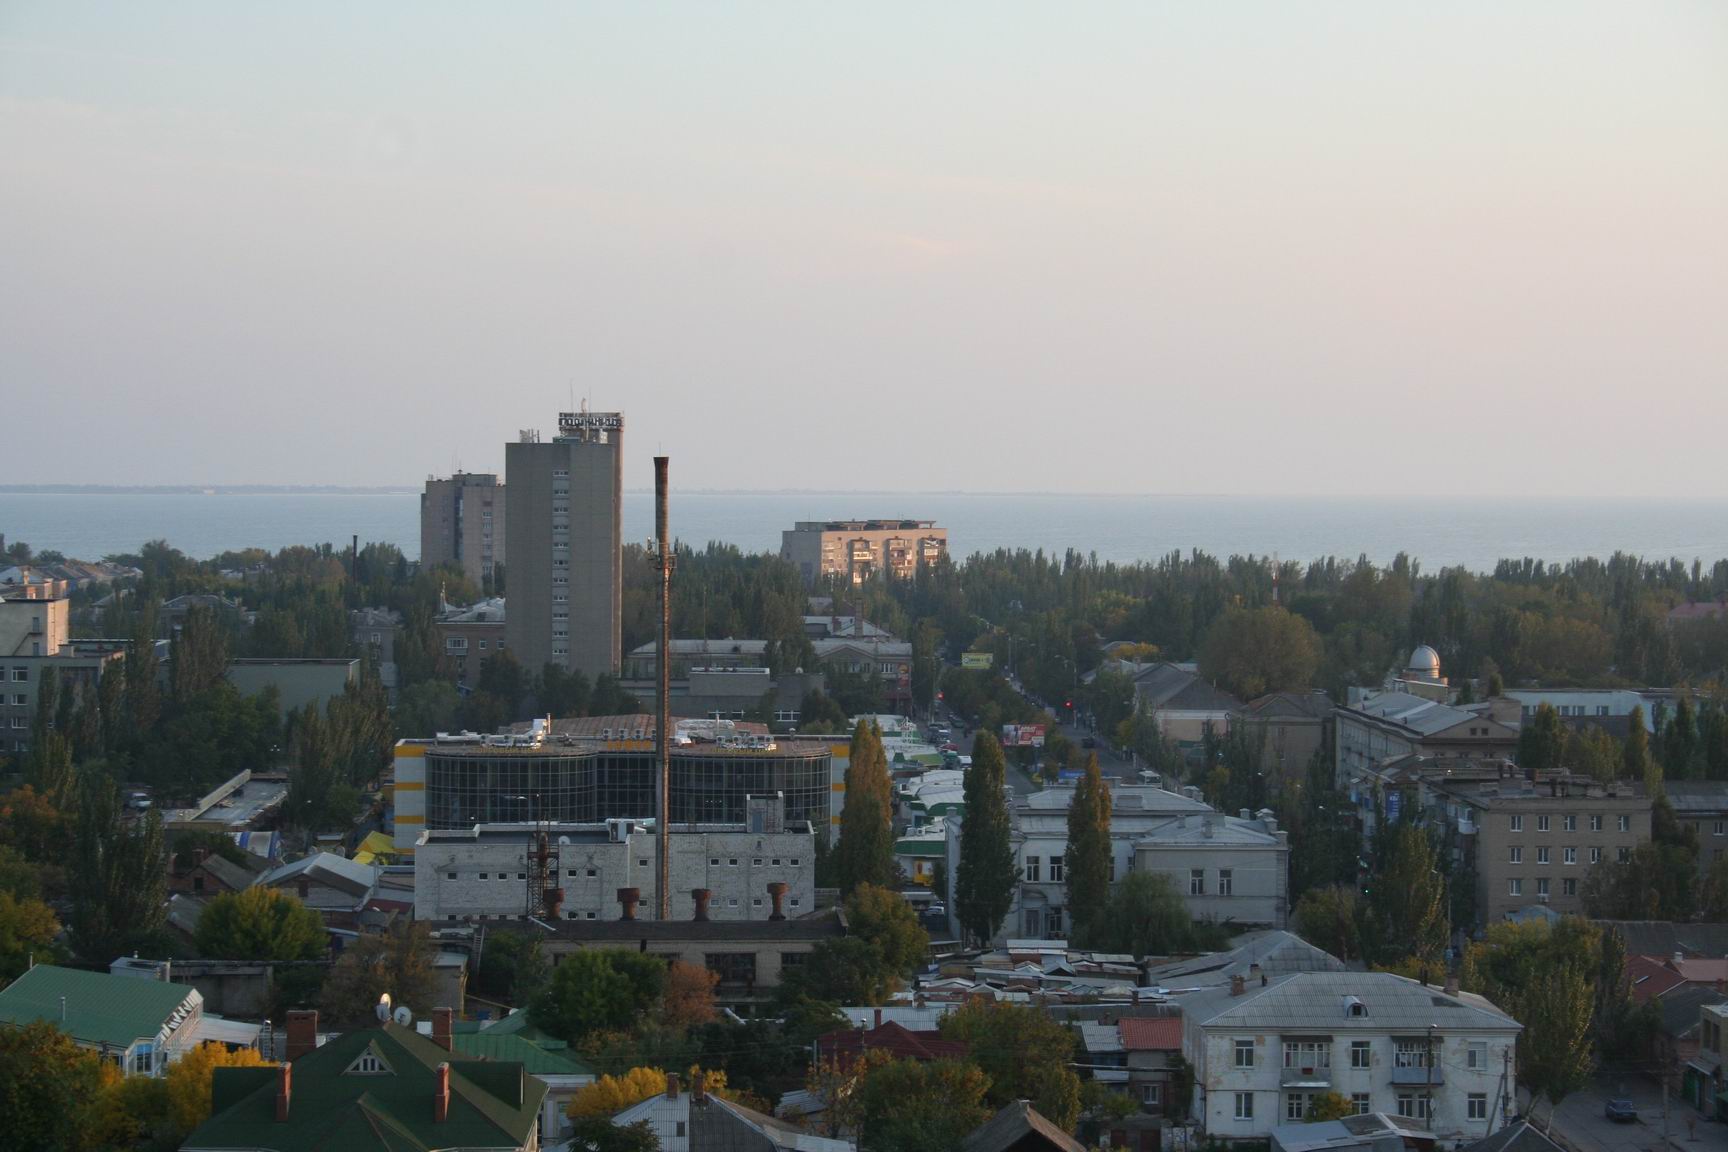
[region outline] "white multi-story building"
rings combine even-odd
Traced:
[[[420,834],[415,854],[416,918],[433,921],[516,920],[528,919],[607,920],[650,916],[657,905],[658,839],[652,822],[615,819],[599,824],[493,823],[458,830],[428,829]],[[805,914],[815,909],[815,839],[807,821],[772,831],[752,831],[749,824],[675,826],[670,834],[673,920],[758,921]],[[619,893],[633,892],[637,900],[628,908]],[[543,834],[548,856],[537,856]]]
[[[1399,1117],[1401,1125],[1424,1129],[1446,1146],[1476,1141],[1503,1128],[1515,1108],[1513,1072],[1519,1024],[1482,997],[1388,973],[1329,971],[1265,971],[1233,974],[1229,984],[1171,996],[1183,1011],[1185,1055],[1196,1071],[1192,1113],[1211,1139],[1226,1141],[1265,1140],[1275,1126],[1306,1120],[1317,1096],[1333,1092],[1349,1100],[1357,1114],[1380,1112]]]
[[[1286,922],[1288,895],[1288,843],[1269,810],[1226,817],[1203,802],[1192,787],[1179,794],[1154,785],[1116,785],[1111,788],[1111,883],[1136,870],[1163,873],[1186,899],[1193,916],[1241,925],[1281,926]],[[1066,908],[1067,821],[1075,787],[1063,785],[1012,798],[1010,805],[1010,840],[1021,876],[1010,911],[995,938],[1064,939],[1071,926]],[[949,882],[958,874],[959,844],[964,815],[947,817]]]

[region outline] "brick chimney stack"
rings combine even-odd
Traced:
[[[712,895],[711,890],[704,888],[696,888],[691,891],[695,903],[694,920],[700,922],[705,922],[709,920],[709,907]]]
[[[634,921],[636,917],[636,909],[641,899],[639,887],[622,887],[617,890],[617,897],[622,909],[621,919],[627,921]]]
[[[768,884],[767,889],[773,903],[772,913],[769,918],[772,921],[782,921],[786,919],[783,905],[784,899],[789,889],[789,884],[783,881],[776,881]]]
[[[1246,988],[1246,983],[1245,979],[1241,974],[1231,976],[1230,994],[1234,997],[1244,995]]]
[[[289,1119],[291,1098],[292,1065],[285,1063],[278,1066],[278,1085],[275,1101],[275,1121],[284,1124]]]
[[[442,1123],[447,1121],[450,1099],[450,1066],[447,1062],[438,1064],[436,1071],[433,1117],[435,1122]]]
[[[665,1097],[669,1100],[677,1100],[680,1090],[680,1080],[678,1074],[674,1073],[668,1073],[666,1077],[666,1084]]]
[[[453,1009],[446,1007],[434,1008],[432,1015],[432,1041],[447,1051],[453,1051]]]
[[[291,1062],[315,1050],[317,1046],[318,1014],[316,1010],[297,1009],[288,1011],[285,1053],[286,1060]]]

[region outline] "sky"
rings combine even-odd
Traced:
[[[1026,4],[126,3],[0,1],[0,411],[19,414],[0,456],[0,483],[417,484],[432,472],[502,470],[504,443],[577,403],[625,412],[626,484],[651,485],[651,454],[671,454],[674,485],[694,489],[1728,497],[1728,4],[1675,2]]]

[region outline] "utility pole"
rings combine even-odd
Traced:
[[[1669,1145],[1669,1077],[1666,1067],[1661,1072],[1662,1092],[1662,1146],[1663,1152],[1667,1152]]]
[[[659,587],[660,633],[657,692],[658,718],[656,744],[658,835],[658,879],[657,918],[663,921],[671,920],[670,861],[669,738],[670,651],[671,637],[670,586],[674,562],[669,539],[668,514],[668,456],[655,456],[654,461],[656,501],[657,572]]]

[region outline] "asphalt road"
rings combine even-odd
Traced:
[[[1554,1113],[1553,1133],[1562,1145],[1576,1152],[1728,1152],[1728,1125],[1702,1118],[1690,1105],[1674,1097],[1669,1100],[1668,1141],[1664,1150],[1662,1135],[1662,1101],[1659,1087],[1643,1077],[1604,1077],[1589,1087],[1566,1098]],[[1608,1098],[1630,1098],[1638,1108],[1639,1118],[1634,1124],[1609,1121],[1603,1111]],[[1540,1128],[1547,1120],[1546,1104],[1538,1107],[1534,1121]],[[1696,1119],[1696,1127],[1688,1125],[1688,1119]]]

